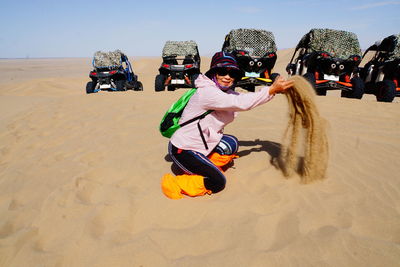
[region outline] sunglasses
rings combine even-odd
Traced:
[[[229,68],[219,68],[216,70],[216,74],[220,76],[224,76],[228,75],[232,78],[236,78],[240,76],[238,70]]]

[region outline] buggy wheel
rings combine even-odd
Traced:
[[[126,80],[116,80],[115,83],[117,91],[126,91]]]
[[[135,83],[137,82],[131,81],[132,82],[127,81],[125,85],[126,86],[126,90],[135,90]]]
[[[165,83],[164,85],[165,80],[165,76],[161,74],[160,74],[155,77],[155,91],[157,92],[166,90],[165,89]]]
[[[315,87],[316,83],[315,75],[312,73],[306,72],[303,76],[312,86],[314,89],[317,95],[322,96],[326,96],[327,90],[325,89],[317,88]]]
[[[87,94],[94,93],[95,88],[96,84],[95,82],[91,81],[87,83],[86,88],[86,92]]]
[[[143,84],[139,81],[137,81],[136,86],[134,89],[136,91],[143,91]]]
[[[391,80],[382,80],[384,81],[378,83],[377,85],[376,96],[377,101],[382,102],[392,102],[394,99],[396,95],[396,87],[395,83]]]
[[[365,89],[364,83],[360,77],[355,77],[351,79],[352,86],[352,90],[350,91],[343,91],[342,89],[341,96],[342,97],[360,99],[361,99],[364,93],[364,87]]]

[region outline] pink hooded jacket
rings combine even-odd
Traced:
[[[200,75],[195,81],[195,85],[197,89],[196,93],[192,96],[184,110],[179,123],[182,123],[196,117],[209,110],[215,110],[200,120],[200,125],[206,142],[209,148],[206,149],[201,137],[197,124],[199,121],[195,121],[177,130],[170,139],[171,143],[176,147],[186,150],[193,150],[201,153],[207,155],[215,148],[220,141],[223,135],[223,131],[225,126],[234,120],[237,111],[245,111],[267,102],[273,98],[269,93],[269,87],[265,86],[260,91],[252,93],[240,93],[230,90],[225,92],[218,88],[213,81],[204,75]]]

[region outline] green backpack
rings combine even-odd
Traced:
[[[170,138],[174,133],[174,132],[180,128],[197,120],[200,120],[213,111],[213,110],[206,111],[206,112],[198,116],[183,123],[179,124],[180,119],[184,109],[192,96],[196,92],[196,88],[194,88],[189,90],[180,97],[176,102],[172,104],[163,117],[160,124],[159,129],[161,133],[164,137]]]

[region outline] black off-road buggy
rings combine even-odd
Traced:
[[[232,53],[236,57],[239,67],[245,74],[241,81],[237,81],[237,86],[252,92],[255,92],[255,86],[262,85],[270,85],[278,74],[271,73],[277,59],[275,39],[273,33],[265,30],[249,29],[236,29],[230,31],[226,36],[222,49],[223,51]]]
[[[200,58],[197,44],[193,41],[167,41],[163,49],[162,54],[163,61],[159,69],[159,73],[155,78],[155,91],[164,91],[166,86],[169,91],[173,91],[177,88],[193,88],[195,79],[197,78],[200,73]]]
[[[317,95],[326,95],[327,90],[341,90],[341,97],[361,99],[364,93],[364,82],[359,76],[359,70],[358,66],[361,61],[361,50],[357,36],[353,33],[345,31],[326,29],[312,29],[302,37],[296,48],[292,58],[286,69],[289,75],[302,75],[309,80],[316,90]]]
[[[130,89],[138,91],[143,91],[143,84],[138,80],[137,75],[134,74],[130,63],[127,56],[119,50],[116,50],[112,52],[107,52],[97,51],[94,55],[92,64],[94,68],[89,75],[92,81],[88,82],[86,87],[86,91],[88,94],[97,92],[101,90],[116,91],[124,91]]]
[[[374,53],[372,57],[361,70],[361,76],[365,83],[366,88],[365,93],[375,94],[377,101],[384,102],[392,102],[396,96],[400,96],[400,89],[399,85],[400,77],[400,34],[396,35],[392,35],[387,37],[368,48],[363,55],[363,59],[367,57],[368,52],[372,52]]]

